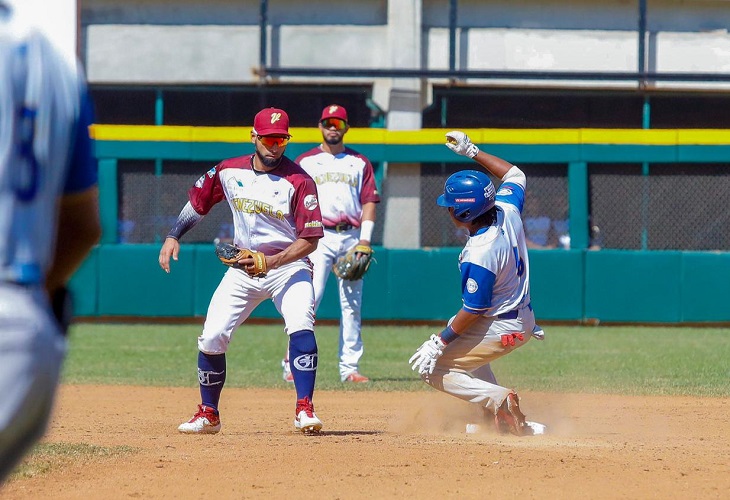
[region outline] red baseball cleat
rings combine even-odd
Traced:
[[[296,417],[294,421],[295,428],[305,434],[318,434],[324,425],[322,423],[314,412],[314,408],[313,404],[309,398],[306,397],[297,401],[295,413]]]
[[[534,435],[531,427],[527,425],[525,416],[521,411],[519,405],[519,398],[516,393],[510,392],[497,411],[494,417],[495,425],[498,432],[503,433],[510,432],[515,435],[520,436]]]
[[[193,434],[214,434],[219,432],[221,428],[221,424],[219,414],[217,411],[210,407],[200,404],[196,413],[189,421],[182,424],[178,427],[178,431],[182,433]]]

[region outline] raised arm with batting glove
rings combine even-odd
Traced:
[[[457,154],[468,157],[473,159],[480,151],[476,145],[472,143],[469,137],[464,132],[458,131],[451,131],[446,134],[447,141],[446,146]]]
[[[451,131],[446,134],[446,146],[457,154],[473,159],[492,174],[504,181],[508,180],[507,175],[512,176],[514,166],[502,159],[484,152],[479,149],[471,140],[468,135],[460,131]],[[545,337],[545,332],[539,325],[535,325],[531,335],[538,340],[543,340]],[[524,175],[520,172],[516,173],[520,175]]]

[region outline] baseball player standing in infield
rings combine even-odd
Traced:
[[[283,155],[289,140],[289,118],[282,109],[266,108],[256,115],[250,137],[256,151],[252,154],[224,160],[202,176],[188,192],[189,200],[160,250],[159,263],[163,270],[170,273],[170,257],[177,261],[180,245],[178,239],[203,218],[215,204],[226,199],[231,209],[235,228],[234,242],[237,247],[264,253],[264,272],[256,276],[249,275],[246,269],[256,265],[254,258],[243,258],[226,272],[211,299],[202,333],[198,338],[198,375],[202,401],[193,417],[178,427],[181,433],[216,433],[220,430],[219,401],[226,376],[226,352],[234,332],[264,299],[271,299],[284,320],[292,361],[292,370],[297,397],[294,422],[295,428],[303,432],[319,432],[323,425],[314,412],[313,398],[318,352],[314,331],[314,294],[312,284],[312,265],[307,257],[316,247],[323,234],[320,209],[318,205],[316,186],[310,176],[295,163]]]
[[[376,205],[380,200],[374,178],[373,168],[369,160],[361,154],[344,146],[343,138],[349,129],[347,112],[343,106],[329,105],[322,111],[319,127],[323,137],[322,144],[300,155],[296,161],[314,180],[317,186],[324,227],[324,235],[317,248],[310,256],[314,265],[315,313],[321,302],[327,281],[334,263],[357,244],[369,249],[376,216]],[[348,280],[337,277],[341,312],[339,347],[339,371],[342,382],[364,383],[370,380],[359,372],[359,363],[364,351],[361,333],[361,314],[363,287],[363,279]],[[282,361],[284,381],[292,381],[288,357]]]
[[[498,431],[522,435],[533,435],[533,427],[527,422],[519,406],[519,397],[513,390],[497,385],[488,366],[491,361],[507,354],[525,344],[533,334],[535,319],[530,302],[528,253],[521,217],[527,178],[520,169],[499,158],[479,150],[462,131],[448,132],[446,146],[456,153],[473,159],[503,183],[497,193],[488,175],[482,171],[468,170],[457,172],[446,180],[443,194],[437,199],[437,204],[447,208],[455,225],[468,231],[470,236],[459,258],[463,306],[439,335],[433,335],[420,346],[409,362],[426,383],[439,390],[483,407],[486,414],[493,418]]]
[[[45,431],[59,379],[59,374],[66,349],[65,335],[71,311],[65,284],[100,237],[96,161],[93,157],[88,127],[94,121],[84,79],[75,65],[66,61],[61,52],[37,31],[18,22],[7,2],[0,0],[0,390],[4,405],[0,414],[0,482],[6,478],[24,455]]]

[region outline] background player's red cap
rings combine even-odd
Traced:
[[[266,108],[257,113],[254,119],[253,129],[256,134],[261,136],[272,135],[289,135],[289,118],[286,112],[280,109],[271,107],[272,108]]]
[[[347,113],[344,107],[337,105],[332,104],[324,108],[321,116],[320,121],[330,118],[337,118],[345,121],[346,123],[348,120]]]

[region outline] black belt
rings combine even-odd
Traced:
[[[333,226],[323,226],[326,228],[324,229],[333,230],[337,232],[341,232],[348,231],[354,228],[355,226],[351,224],[345,223],[339,223]]]
[[[519,309],[514,309],[516,310],[509,311],[505,313],[497,315],[498,320],[499,319],[517,319],[519,314]],[[527,305],[528,309],[532,310],[531,303]]]

